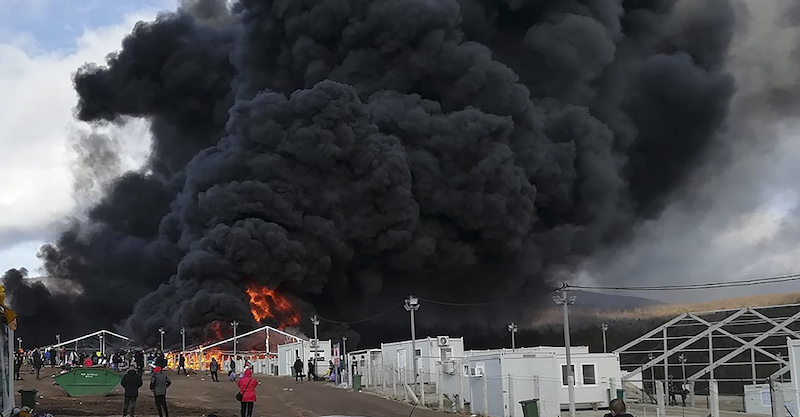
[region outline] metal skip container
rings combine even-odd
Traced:
[[[78,368],[71,371],[55,376],[55,383],[61,387],[70,397],[93,396],[103,396],[109,393],[120,383],[122,376],[112,371],[105,368]]]

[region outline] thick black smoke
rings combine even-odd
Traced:
[[[370,0],[239,0],[229,12],[220,1],[198,1],[136,27],[104,65],[87,65],[75,75],[79,119],[93,123],[117,122],[128,116],[147,118],[152,123],[153,147],[146,169],[119,177],[85,222],[75,223],[57,242],[41,249],[48,274],[83,289],[73,305],[99,326],[122,322],[139,339],[153,339],[162,325],[172,332],[186,325],[198,336],[211,321],[236,319],[253,325],[244,288],[250,282],[278,289],[304,310],[343,320],[363,318],[401,301],[408,294],[453,301],[498,300],[523,295],[538,296],[552,277],[603,248],[623,243],[639,220],[656,215],[714,145],[735,87],[723,64],[735,25],[729,1],[671,0]],[[493,308],[491,320],[503,318],[506,309]],[[422,321],[443,319],[427,313]]]

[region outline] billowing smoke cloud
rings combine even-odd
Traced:
[[[239,0],[230,11],[216,1],[196,1],[153,22],[139,23],[104,65],[88,64],[75,75],[79,119],[95,123],[120,123],[127,116],[150,121],[154,144],[145,170],[120,176],[87,215],[41,252],[49,274],[83,289],[74,305],[99,326],[122,322],[135,337],[154,340],[161,325],[172,331],[187,325],[196,336],[213,320],[236,320],[253,325],[244,288],[250,282],[278,289],[302,309],[343,320],[358,319],[384,309],[410,293],[442,300],[499,300],[528,294],[534,301],[556,273],[570,271],[600,247],[614,247],[628,241],[634,225],[661,212],[671,197],[706,159],[725,120],[735,84],[724,65],[736,20],[729,1],[489,0]],[[504,309],[492,309],[493,318],[502,318]]]
[[[692,186],[675,195],[669,207],[659,218],[645,222],[637,229],[635,238],[627,248],[596,256],[586,269],[596,281],[603,282],[615,277],[618,282],[644,284],[671,282],[680,283],[737,280],[796,273],[800,267],[797,236],[800,229],[800,190],[796,180],[800,174],[796,161],[800,156],[800,147],[797,138],[800,89],[800,61],[797,49],[800,44],[799,10],[795,1],[783,0],[766,3],[748,0],[740,3],[735,12],[739,21],[726,66],[736,78],[737,92],[732,101],[728,126],[722,133],[724,143],[702,169],[695,172],[690,180]],[[661,295],[670,301],[700,301],[709,296],[708,291]],[[790,284],[748,287],[747,296],[757,292],[773,293],[797,290]],[[712,292],[714,296],[732,296],[743,295],[739,289]]]

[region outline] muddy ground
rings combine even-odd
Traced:
[[[269,416],[300,416],[307,417],[331,415],[342,415],[376,417],[408,417],[412,410],[412,406],[395,402],[369,394],[340,389],[323,382],[311,382],[297,383],[290,378],[258,376],[257,400],[254,410],[254,417]],[[223,379],[218,383],[212,382],[207,372],[188,376],[178,375],[172,371],[166,371],[173,383],[167,395],[169,409],[171,417],[194,416],[204,416],[213,412],[222,417],[239,416],[239,404],[234,397],[238,391],[236,384]],[[23,381],[16,381],[15,389],[38,389],[37,412],[50,412],[55,416],[104,416],[121,415],[123,403],[122,387],[118,387],[110,394],[104,397],[70,398],[59,386],[55,385],[52,377],[59,369],[43,368],[38,382],[28,368],[23,368]],[[140,417],[157,416],[153,398],[148,388],[149,376],[145,375],[144,381],[137,404],[136,415]],[[413,411],[413,417],[441,417],[446,414],[418,408]],[[20,404],[19,393],[15,403]]]

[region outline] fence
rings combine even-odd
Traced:
[[[456,359],[451,361],[436,362],[435,369],[418,368],[419,379],[416,385],[413,380],[413,370],[398,367],[393,364],[386,365],[378,363],[373,363],[360,369],[362,389],[391,399],[423,405],[430,408],[448,412],[462,412],[485,415],[512,417],[522,417],[522,410],[519,401],[537,399],[541,417],[554,417],[559,415],[560,408],[558,394],[561,387],[561,380],[534,377],[526,377],[510,375],[471,375],[466,361]]]

